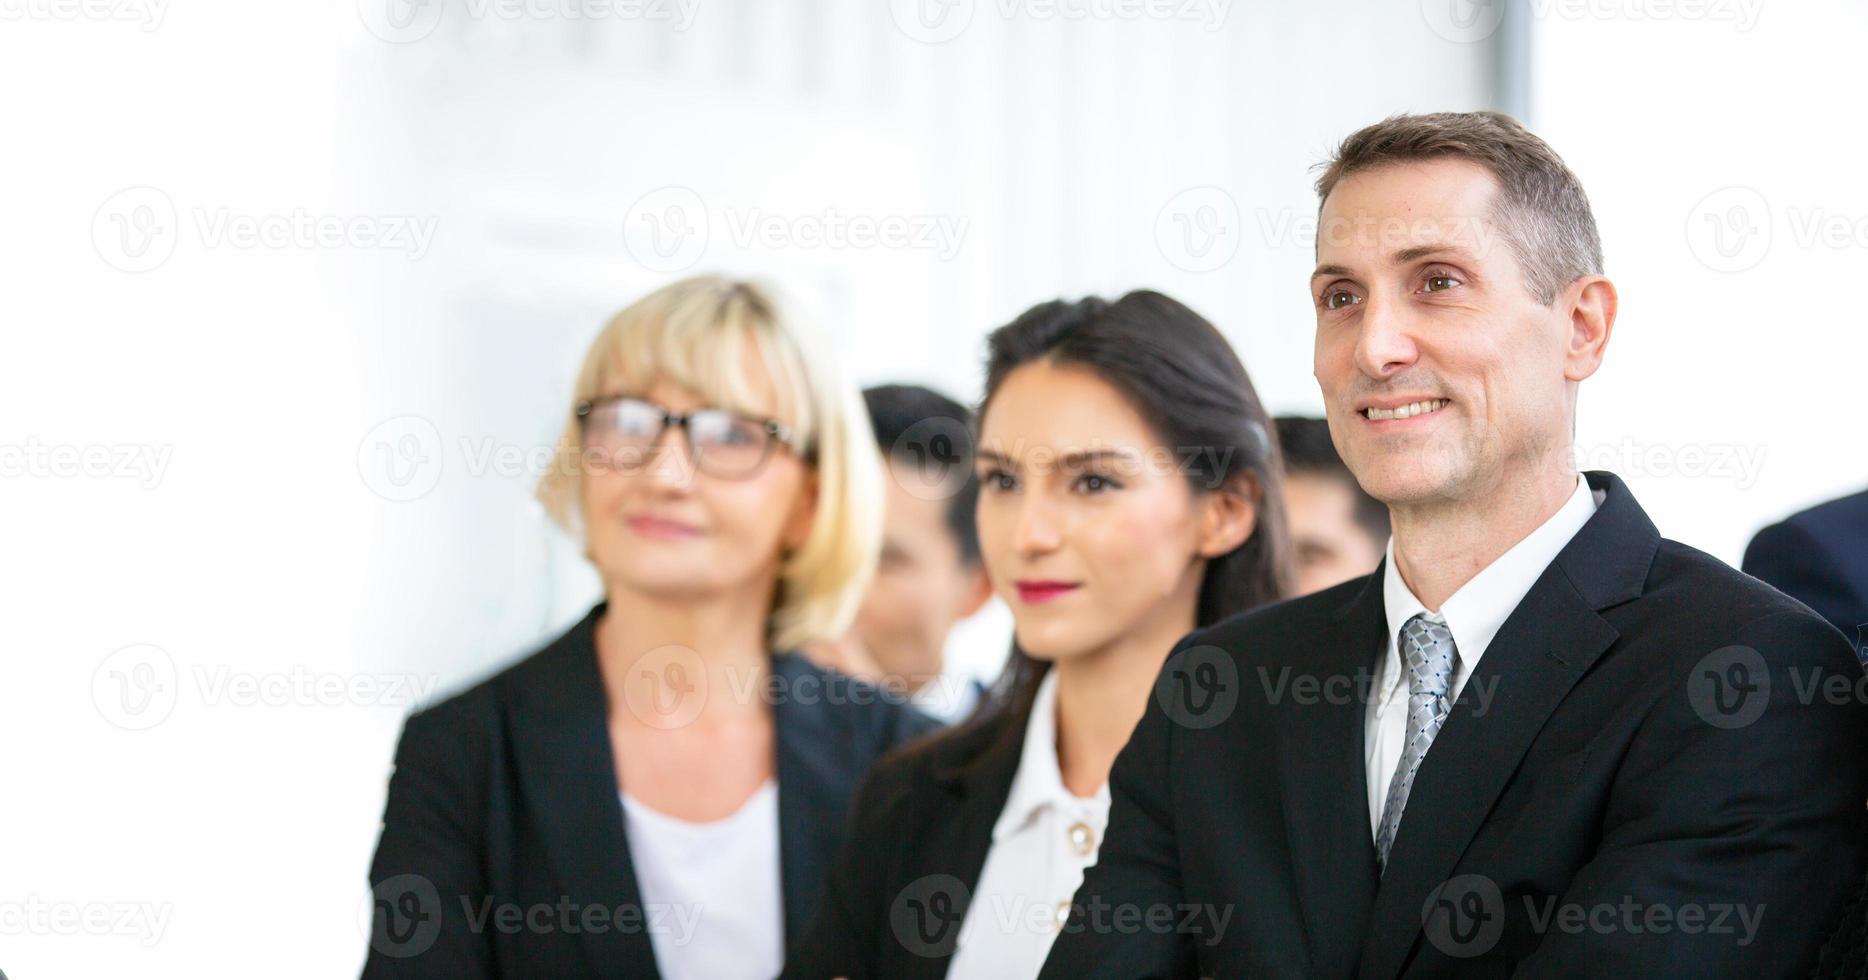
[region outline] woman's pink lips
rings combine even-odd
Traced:
[[[1046,581],[1040,582],[1030,582],[1020,581],[1015,584],[1021,601],[1030,604],[1043,603],[1074,590],[1079,587],[1078,584]]]
[[[645,516],[635,516],[627,519],[626,524],[630,529],[643,536],[667,539],[681,539],[695,536],[699,533],[697,529],[681,523]]]

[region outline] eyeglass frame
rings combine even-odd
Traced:
[[[724,479],[744,479],[757,472],[770,458],[775,444],[796,453],[795,429],[777,420],[716,406],[706,406],[687,412],[674,412],[639,395],[618,394],[577,401],[574,409],[581,436],[587,437],[589,417],[597,408],[625,401],[639,402],[661,413],[661,427],[649,444],[652,449],[671,426],[679,429],[697,468],[702,455],[694,446],[688,424],[693,415],[703,412],[719,412],[739,420],[758,424],[769,438],[759,460],[742,473],[729,476],[716,473],[709,474]]]

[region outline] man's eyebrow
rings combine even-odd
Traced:
[[[1317,279],[1328,276],[1345,275],[1351,275],[1349,268],[1339,265],[1327,264],[1318,266],[1310,278],[1313,282]]]
[[[977,448],[973,454],[976,463],[989,463],[1003,467],[1011,465],[1008,458],[995,450]]]
[[[1469,258],[1471,253],[1459,246],[1443,243],[1437,243],[1406,248],[1393,253],[1390,260],[1395,264],[1409,264],[1425,258],[1437,256],[1449,256],[1461,258]]]

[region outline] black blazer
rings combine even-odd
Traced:
[[[596,659],[594,629],[605,607],[600,604],[568,632],[535,654],[458,696],[410,716],[401,737],[371,876],[377,913],[364,977],[657,977],[655,959],[629,850],[607,726],[606,698]],[[782,681],[774,706],[784,925],[788,944],[796,939],[818,899],[829,862],[842,842],[851,794],[874,759],[886,749],[935,727],[935,722],[869,687],[815,667],[796,654],[777,654],[771,669]],[[535,913],[531,923],[502,927],[497,911],[508,906]]]
[[[893,752],[878,762],[863,784],[852,813],[850,837],[833,868],[824,899],[803,941],[793,946],[784,976],[804,980],[888,978],[941,978],[947,971],[969,894],[976,887],[992,842],[992,831],[1005,806],[1020,761],[1027,712],[1004,709],[971,724]]]
[[[1868,659],[1868,490],[1805,510],[1758,532],[1746,549],[1742,569],[1806,604],[1863,647],[1861,655]]]
[[[1802,976],[1865,869],[1868,709],[1850,692],[1833,701],[1818,686],[1825,677],[1853,684],[1862,674],[1845,639],[1798,603],[1694,549],[1663,539],[1617,477],[1586,474],[1608,496],[1511,614],[1485,653],[1420,767],[1384,874],[1377,869],[1365,786],[1364,695],[1385,635],[1381,574],[1232,618],[1186,638],[1169,657],[1157,695],[1113,769],[1111,828],[1041,976],[1047,980],[1189,976],[1258,977]]]

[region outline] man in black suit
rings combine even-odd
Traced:
[[[1623,483],[1609,473],[1576,473],[1571,435],[1579,384],[1600,366],[1617,309],[1581,184],[1547,145],[1502,114],[1398,116],[1350,136],[1320,178],[1315,366],[1335,444],[1363,487],[1391,508],[1394,536],[1375,574],[1195,631],[1170,653],[1147,712],[1113,770],[1110,830],[1041,976],[1057,980],[1091,977],[1792,976],[1806,971],[1865,868],[1868,712],[1850,645],[1810,611],[1700,552],[1661,537]]]
[[[1861,645],[1861,656],[1868,660],[1868,490],[1803,511],[1758,532],[1747,547],[1742,564],[1743,570],[1804,603]]]

